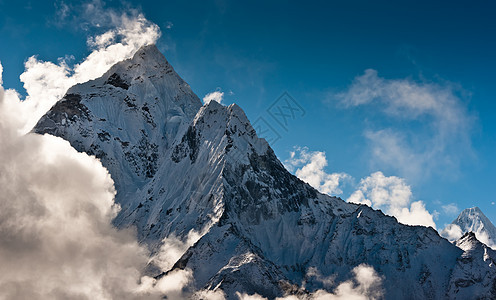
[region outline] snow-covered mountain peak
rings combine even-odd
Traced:
[[[159,73],[163,75],[174,75],[173,69],[165,57],[154,44],[142,46],[131,58],[118,63],[110,68],[110,70],[106,73],[111,74],[116,73],[129,77],[145,74],[149,76]]]
[[[166,157],[165,152],[190,123],[202,105],[200,100],[185,81],[181,79],[154,44],[141,48],[132,58],[115,64],[102,77],[71,87],[63,98],[53,106],[47,114],[43,116],[33,130],[38,133],[48,133],[66,138],[78,150],[97,156],[109,170],[115,182],[118,193],[117,199],[123,197],[121,205],[125,203],[128,195],[143,187],[154,176]]]
[[[265,140],[258,137],[256,132],[242,109],[236,104],[232,104],[228,106],[224,106],[215,101],[211,101],[203,106],[199,111],[191,125],[189,130],[201,131],[204,138],[210,141],[218,140],[220,145],[224,147],[223,155],[226,155],[227,162],[237,164],[249,164],[249,157],[253,152],[261,155],[267,152],[269,148],[268,144]]]
[[[463,226],[467,225],[470,226],[483,225],[492,224],[491,222],[478,207],[471,207],[473,208],[468,208],[463,210],[459,215],[453,222],[453,224],[458,224],[459,226]],[[475,229],[477,228],[472,228]]]
[[[142,62],[148,61],[152,61],[158,63],[164,63],[168,65],[168,62],[164,55],[159,51],[155,44],[149,44],[151,45],[146,45],[141,47],[134,55],[131,61],[135,62],[144,61]]]

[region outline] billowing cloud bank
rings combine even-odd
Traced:
[[[295,150],[290,153],[290,158],[285,161],[285,165],[289,170],[294,172],[297,177],[306,182],[323,193],[332,194],[341,194],[342,192],[340,185],[352,177],[345,173],[335,173],[329,174],[324,171],[324,169],[328,164],[325,153],[320,151],[309,151],[309,149],[305,147],[296,147]]]
[[[348,202],[366,204],[372,207],[383,210],[386,214],[394,216],[403,224],[429,226],[436,228],[432,215],[426,210],[425,205],[422,201],[418,201],[412,202],[412,193],[410,187],[406,183],[404,179],[394,176],[387,177],[381,172],[376,172],[360,181],[358,189],[348,198]]]
[[[16,121],[5,107],[6,98],[16,96],[11,92],[5,93],[0,85],[0,264],[2,268],[0,275],[0,299],[109,299],[113,297],[127,299],[132,296],[139,283],[141,269],[147,264],[147,251],[138,245],[132,232],[115,230],[110,223],[120,208],[112,202],[115,192],[109,173],[95,158],[77,152],[64,140],[49,135],[41,136],[33,134],[18,135]]]

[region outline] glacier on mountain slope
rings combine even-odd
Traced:
[[[452,223],[448,225],[441,231],[441,235],[452,241],[460,238],[464,233],[473,232],[477,238],[477,239],[493,249],[496,250],[496,228],[488,218],[483,213],[478,207],[471,207],[463,210],[457,218]]]
[[[322,194],[286,171],[264,139],[259,138],[241,108],[234,104],[227,107],[213,101],[203,106],[198,98],[177,74],[154,45],[141,48],[132,59],[118,63],[100,78],[73,87],[38,123],[33,130],[38,133],[49,133],[67,139],[77,150],[96,155],[109,170],[115,181],[117,192],[116,200],[123,208],[113,223],[120,227],[136,226],[139,239],[157,253],[163,240],[172,237],[185,243],[184,252],[173,265],[172,269],[192,269],[195,290],[225,291],[227,299],[235,299],[236,292],[257,293],[269,298],[291,294],[305,295],[319,289],[332,289],[351,276],[353,268],[362,264],[369,264],[383,277],[384,299],[464,299],[475,290],[480,297],[489,299],[496,295],[496,270],[493,262],[478,252],[453,245],[441,237],[431,228],[399,224],[395,219],[364,205],[346,203],[340,199]],[[335,284],[325,285],[315,273],[332,278]],[[481,270],[486,273],[481,281]]]

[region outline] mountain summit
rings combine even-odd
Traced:
[[[148,46],[139,50],[133,58],[116,64],[102,77],[73,87],[38,123],[33,130],[38,133],[49,133],[67,139],[76,149],[99,157],[114,179],[117,191],[116,201],[123,207],[114,223],[120,227],[136,226],[139,239],[154,251],[158,250],[164,239],[174,238],[185,242],[186,248],[167,269],[189,269],[193,271],[195,290],[224,291],[228,299],[237,299],[236,292],[257,293],[269,299],[295,293],[303,295],[322,289],[329,291],[350,278],[355,267],[365,264],[373,267],[382,278],[385,299],[463,299],[475,289],[479,297],[492,298],[496,295],[496,271],[493,263],[467,250],[463,250],[444,239],[432,228],[402,225],[397,220],[367,206],[347,203],[338,198],[322,194],[287,171],[264,139],[259,138],[242,109],[234,104],[226,107],[214,101],[203,105],[190,88],[175,72],[155,46]],[[472,268],[484,271],[484,280]]]
[[[114,180],[118,194],[117,201],[125,207],[130,196],[152,179],[165,158],[164,154],[176,138],[177,134],[190,123],[202,105],[200,100],[185,81],[181,79],[154,44],[140,48],[132,58],[118,63],[112,67],[102,77],[71,87],[60,101],[54,105],[48,113],[40,119],[33,131],[39,133],[50,133],[70,141],[72,146],[78,150],[100,158]]]

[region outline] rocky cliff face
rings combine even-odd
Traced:
[[[462,299],[476,289],[481,297],[495,297],[496,269],[482,255],[456,246],[440,237],[433,228],[401,225],[396,220],[366,206],[347,203],[338,198],[323,195],[285,170],[266,141],[259,138],[241,108],[236,105],[223,106],[213,101],[203,106],[188,86],[176,73],[153,45],[139,50],[133,58],[115,65],[101,78],[75,86],[36,125],[34,132],[54,134],[66,139],[77,149],[98,156],[114,178],[118,193],[115,200],[123,207],[115,222],[119,227],[136,226],[139,239],[156,250],[163,239],[172,236],[182,240],[191,240],[184,254],[171,267],[193,269],[195,289],[223,290],[229,299],[235,299],[235,291],[257,293],[270,298],[295,293],[305,294],[321,288],[331,289],[350,277],[352,268],[364,263],[372,266],[382,276],[386,299]],[[476,269],[484,266],[484,281],[477,280]],[[325,286],[321,278],[333,276],[332,284]],[[464,255],[473,259],[465,264]],[[194,233],[196,238],[188,239]]]

